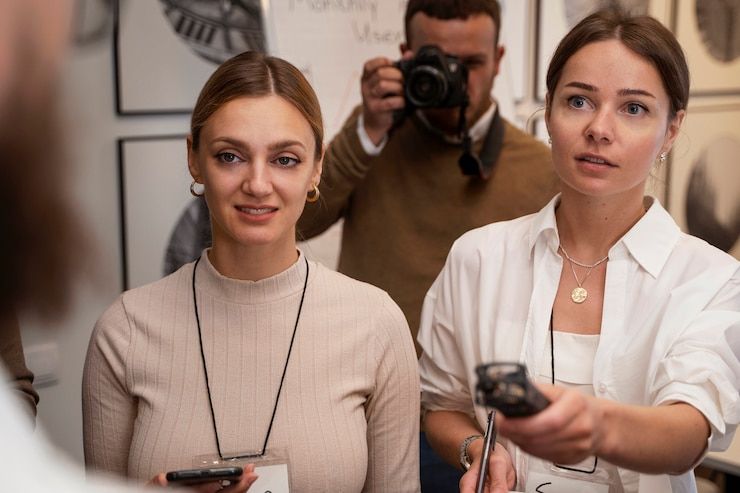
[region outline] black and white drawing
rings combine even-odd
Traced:
[[[163,278],[165,259],[182,258],[166,253],[172,251],[176,253],[184,249],[172,245],[173,236],[176,242],[192,243],[182,239],[183,233],[173,234],[173,230],[194,199],[189,190],[192,179],[188,171],[185,139],[185,135],[170,135],[124,138],[118,140],[119,164],[121,231],[122,271],[124,290]]]
[[[676,25],[674,31],[686,54],[692,77],[691,84],[691,96],[738,94],[738,81],[740,81],[740,0],[684,0],[676,3]]]
[[[682,129],[682,135],[674,145],[669,171],[669,211],[683,230],[706,241],[740,259],[740,168],[736,159],[740,152],[740,104],[702,107],[690,107]]]
[[[740,256],[740,192],[740,167],[737,162],[737,157],[740,153],[740,139],[729,137],[721,137],[706,145],[692,164],[686,189],[685,214],[688,233],[703,239],[724,251]]]
[[[117,0],[114,9],[115,53],[117,111],[121,115],[187,113],[191,111],[200,89],[217,65],[236,54],[249,50],[266,51],[261,0]]]
[[[549,0],[539,2],[538,19],[539,24],[536,63],[537,98],[541,101],[545,100],[546,88],[545,83],[546,73],[552,54],[559,42],[572,27],[585,17],[599,9],[615,6],[635,15],[650,15],[667,24],[669,10],[668,5],[669,0]]]

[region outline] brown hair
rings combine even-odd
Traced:
[[[226,103],[239,97],[260,97],[274,94],[283,98],[296,107],[309,123],[315,138],[315,156],[317,160],[322,156],[323,136],[323,127],[321,111],[316,94],[302,73],[294,66],[285,60],[253,51],[248,51],[233,57],[220,65],[208,80],[201,91],[192,114],[191,123],[192,149],[198,150],[200,132],[210,116]]]
[[[687,106],[689,94],[689,71],[682,48],[672,33],[657,20],[648,16],[632,16],[620,9],[610,8],[595,12],[582,20],[564,37],[553,54],[546,77],[547,90],[550,95],[554,93],[565,65],[569,58],[585,45],[604,40],[617,39],[633,52],[652,62],[660,75],[671,105],[670,119]]]
[[[64,129],[59,116],[55,78],[50,79],[39,66],[43,61],[40,55],[27,47],[34,45],[27,38],[22,45],[21,61],[10,74],[1,74],[10,80],[6,96],[0,103],[0,256],[3,272],[0,278],[0,320],[6,320],[8,310],[30,310],[34,313],[49,317],[65,312],[71,294],[70,285],[86,264],[88,240],[84,236],[80,225],[72,213],[66,185],[70,176],[70,163],[64,150],[62,133]],[[0,326],[0,334],[6,328]]]
[[[409,0],[407,6],[405,17],[405,30],[407,42],[410,42],[410,23],[413,16],[417,13],[421,12],[432,18],[444,20],[460,19],[464,20],[471,16],[481,14],[486,15],[492,18],[496,30],[496,34],[494,46],[498,45],[499,36],[501,28],[501,12],[499,4],[497,0]]]

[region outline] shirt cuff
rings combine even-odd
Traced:
[[[357,126],[356,130],[363,149],[368,156],[376,156],[380,154],[388,141],[388,135],[384,136],[380,143],[376,146],[369,137],[364,127],[364,116],[361,112],[357,121]]]

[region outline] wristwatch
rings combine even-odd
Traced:
[[[459,458],[460,464],[465,471],[469,470],[471,466],[471,459],[468,454],[468,448],[471,443],[475,440],[485,438],[481,435],[477,434],[475,435],[471,435],[464,439],[460,446],[459,454]]]

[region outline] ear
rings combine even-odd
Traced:
[[[326,145],[323,145],[321,155],[317,162],[315,163],[313,172],[311,180],[311,184],[319,185],[323,168],[323,161],[325,154],[326,149]]]
[[[549,121],[551,113],[551,97],[550,92],[546,93],[545,110],[545,118],[544,118],[548,134],[549,136],[550,134]]]
[[[663,145],[661,149],[661,153],[668,153],[672,146],[679,133],[682,124],[686,115],[686,110],[679,110],[676,114],[674,118],[669,122],[666,131],[666,137]]]
[[[505,46],[499,45],[495,48],[494,55],[495,59],[494,60],[494,78],[499,74],[502,60],[506,52]]]
[[[196,182],[201,183],[201,174],[199,165],[197,157],[197,152],[193,150],[192,143],[192,135],[188,135],[186,140],[188,165],[189,171],[192,177]]]
[[[407,42],[403,42],[399,44],[399,50],[402,57],[404,53],[409,50],[408,44]]]

